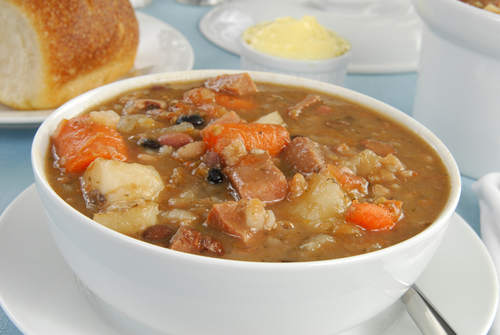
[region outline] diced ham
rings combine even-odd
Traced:
[[[245,212],[247,204],[246,201],[240,201],[236,202],[232,201],[218,204],[214,204],[207,217],[207,225],[220,230],[227,235],[241,239],[242,242],[246,244],[250,241],[253,236],[253,233],[246,223],[246,216]]]
[[[384,157],[390,154],[394,155],[398,152],[397,151],[392,145],[388,143],[370,139],[366,139],[359,142],[359,143],[367,149],[371,150],[372,151],[376,154]]]
[[[283,152],[283,159],[295,169],[299,172],[307,175],[321,170],[325,165],[324,155],[319,144],[305,137],[295,137]]]
[[[294,119],[297,119],[303,109],[311,106],[318,102],[322,101],[321,100],[320,96],[316,95],[308,95],[307,97],[292,107],[289,108],[289,116]]]
[[[213,78],[208,78],[204,86],[217,92],[222,91],[242,96],[243,95],[253,94],[259,92],[257,87],[251,78],[247,73],[243,73],[239,74],[224,74],[220,76]]]
[[[232,185],[237,191],[242,199],[248,199],[257,198],[266,203],[272,203],[280,201],[284,199],[288,192],[288,183],[283,173],[274,165],[272,160],[269,155],[265,154],[260,155],[248,154],[240,159],[236,165],[226,167],[223,171],[228,177]]]
[[[211,122],[210,125],[218,124],[235,123],[248,123],[237,114],[233,111],[230,111],[219,118]]]
[[[231,201],[224,203],[214,204],[207,217],[207,225],[220,230],[225,234],[240,239],[244,244],[249,245],[251,240],[255,237],[257,232],[274,229],[275,225],[275,218],[274,213],[270,210],[265,211],[265,204],[258,199],[254,198],[249,200],[244,199],[237,202]]]
[[[169,226],[163,225],[153,225],[143,231],[142,235],[146,240],[153,241],[158,241],[165,240],[173,235],[174,231],[174,229]]]
[[[231,111],[224,114],[220,117],[216,119],[209,123],[209,125],[203,129],[202,129],[200,133],[202,137],[204,134],[204,130],[208,128],[208,126],[210,126],[218,124],[239,123],[248,123],[233,111]]]
[[[202,235],[201,233],[191,228],[186,227],[182,226],[177,231],[171,240],[170,249],[198,255],[202,254],[202,252],[208,252],[219,256],[223,255],[224,251],[222,244],[218,240],[211,237]]]

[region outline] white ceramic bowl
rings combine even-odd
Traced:
[[[489,172],[500,171],[500,136],[499,132],[500,114],[500,15],[483,10],[456,0],[411,0],[425,24],[423,32],[416,96],[412,116],[425,125],[443,141],[454,155],[463,174],[477,179]]]
[[[337,85],[343,86],[346,77],[348,65],[352,55],[352,49],[337,57],[323,60],[299,60],[289,59],[273,56],[259,51],[253,48],[240,37],[239,42],[241,68],[246,71],[252,71],[269,72],[295,76],[321,81]]]
[[[262,263],[225,260],[194,255],[170,250],[136,240],[109,229],[82,215],[60,198],[48,184],[46,170],[46,159],[49,154],[49,138],[61,119],[74,117],[89,107],[135,88],[154,84],[201,79],[235,71],[213,70],[157,74],[120,81],[94,90],[76,98],[59,108],[41,125],[34,139],[32,150],[32,162],[37,189],[48,217],[50,231],[63,256],[81,282],[101,300],[123,315],[151,328],[166,334],[316,334],[335,334],[367,321],[392,306],[423,271],[439,245],[458,202],[460,191],[460,174],[452,156],[442,143],[424,127],[405,114],[383,103],[358,93],[329,84],[300,78],[273,74],[250,72],[251,76],[257,81],[297,86],[335,94],[378,111],[407,126],[431,144],[441,156],[448,170],[452,185],[451,195],[443,212],[433,224],[417,236],[391,247],[367,254],[335,260],[297,263]]]

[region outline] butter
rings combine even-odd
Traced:
[[[266,21],[250,27],[244,31],[242,38],[253,48],[264,53],[278,57],[299,60],[320,60],[332,58],[339,56],[351,49],[350,43],[344,38],[340,36],[335,32],[326,28],[318,23],[315,17],[304,15],[301,20],[288,17],[277,18],[274,22]]]

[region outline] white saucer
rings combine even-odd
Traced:
[[[25,335],[48,335],[129,334],[152,335],[157,333],[144,328],[114,312],[93,297],[78,280],[66,264],[55,245],[45,224],[44,213],[35,186],[31,185],[13,201],[0,218],[0,305],[11,320]],[[459,334],[485,335],[492,323],[498,301],[498,282],[491,259],[480,239],[464,220],[455,213],[449,229],[437,253],[417,283],[422,290],[452,325]],[[388,334],[420,335],[419,330],[399,304],[390,312],[341,335],[360,335]],[[374,332],[373,325],[385,325],[381,332]],[[113,322],[120,323],[121,327],[112,326]],[[116,328],[122,328],[121,334]]]
[[[162,21],[143,13],[135,11],[139,26],[139,44],[136,59],[133,70],[126,77],[173,71],[192,70],[194,63],[194,52],[188,40],[177,30]],[[25,128],[39,126],[54,110],[46,110],[18,111],[0,103],[0,128]]]
[[[386,0],[382,1],[366,0],[357,1],[325,0],[234,0],[215,7],[201,18],[199,27],[203,35],[214,44],[232,53],[239,54],[237,41],[244,29],[259,22],[273,20],[278,17],[289,16],[299,18],[305,14],[314,15],[320,23],[347,38],[353,44],[353,57],[348,69],[349,73],[391,73],[416,71],[418,63],[422,28],[423,24],[409,0]]]

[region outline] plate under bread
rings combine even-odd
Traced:
[[[166,23],[160,20],[140,12],[136,12],[136,16],[139,24],[139,44],[135,63],[133,68],[128,75],[123,78],[164,72],[191,70],[194,64],[194,52],[187,38],[174,28]],[[37,127],[55,110],[28,110],[22,111],[16,110],[6,105],[0,104],[0,128],[26,128]]]

